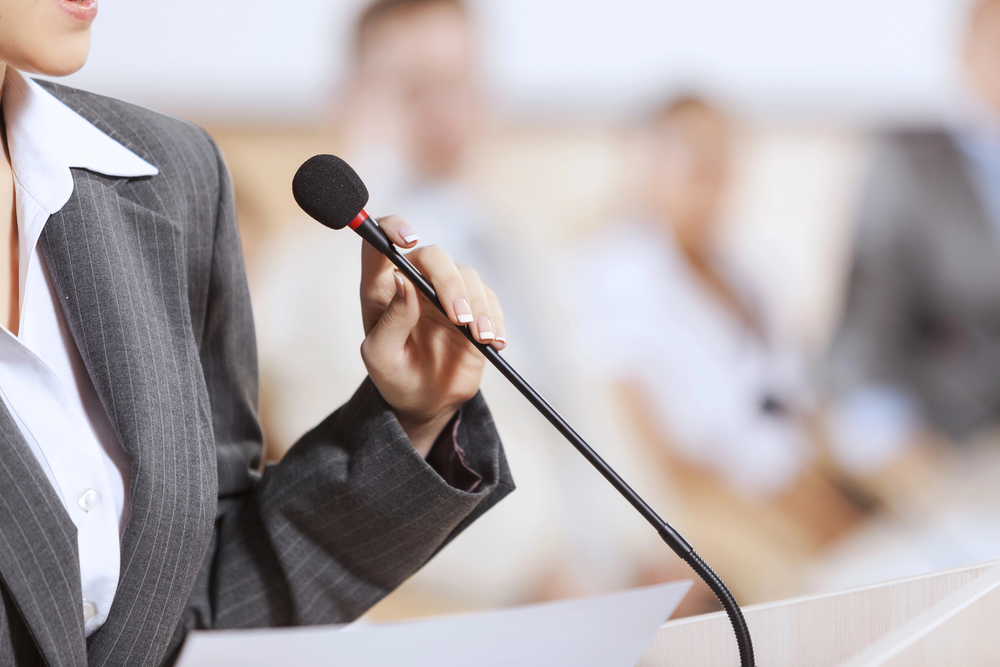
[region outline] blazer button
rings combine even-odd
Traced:
[[[81,510],[88,512],[96,506],[99,500],[99,497],[95,489],[86,489],[79,495],[77,503]]]
[[[88,622],[96,615],[97,611],[96,607],[93,602],[87,601],[83,601],[83,616],[85,623]]]

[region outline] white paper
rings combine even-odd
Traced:
[[[396,623],[247,630],[195,631],[189,635],[177,667],[214,667],[231,664],[243,667],[274,667],[281,664],[303,667],[468,667],[473,664],[479,667],[633,667],[652,640],[659,626],[668,619],[692,584],[690,580],[642,588],[606,596],[532,605],[496,611]]]

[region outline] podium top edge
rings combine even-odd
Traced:
[[[988,571],[1000,565],[1000,560],[993,560],[958,567],[912,575],[849,588],[818,592],[790,598],[743,607],[743,611],[745,615],[791,605],[814,601],[896,585],[914,582],[924,579],[961,573],[976,570]],[[668,627],[672,628],[706,621],[716,617],[725,618],[725,611],[711,613],[671,620],[661,625],[661,629]]]

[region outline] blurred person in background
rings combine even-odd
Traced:
[[[467,180],[469,160],[483,134],[487,112],[480,84],[477,34],[469,11],[461,0],[379,0],[366,7],[356,27],[355,62],[346,99],[337,122],[344,137],[344,150],[369,184],[378,206],[404,206],[413,225],[420,228],[422,245],[441,244],[456,260],[471,264],[480,259],[479,269],[498,286],[513,277],[518,260],[501,222]]]
[[[981,0],[972,7],[964,42],[963,65],[972,98],[964,118],[948,127],[893,132],[884,136],[874,159],[858,212],[854,260],[845,311],[829,357],[829,373],[833,397],[829,423],[831,453],[842,467],[862,479],[887,475],[889,470],[921,458],[924,444],[938,440],[963,441],[995,423],[1000,413],[1000,0]],[[922,478],[911,476],[917,494]]]
[[[549,398],[565,376],[555,371],[531,313],[541,291],[528,281],[540,272],[530,260],[531,252],[507,237],[505,225],[468,181],[469,159],[487,128],[485,104],[480,86],[477,35],[472,15],[461,0],[378,0],[363,10],[357,23],[354,60],[346,96],[336,115],[339,150],[355,167],[372,192],[371,210],[403,210],[422,247],[437,243],[457,261],[474,266],[504,302],[505,327],[511,343],[503,355]],[[454,544],[394,598],[400,607],[386,614],[451,610],[493,606],[623,588],[635,583],[629,544],[620,539],[616,512],[591,512],[580,486],[603,484],[587,466],[564,465],[565,458],[578,456],[508,382],[491,370],[484,389],[502,431],[511,465],[517,468],[521,492],[503,505],[485,530],[475,527],[468,535],[476,547]],[[261,255],[253,281],[260,344],[263,414],[268,429],[270,458],[279,459],[293,434],[322,416],[321,407],[349,392],[354,379],[365,377],[355,353],[363,331],[359,320],[352,329],[344,319],[355,311],[343,293],[328,286],[354,280],[361,253],[357,237],[333,234],[309,220]],[[482,547],[503,542],[501,551]]]
[[[467,162],[483,131],[485,111],[479,84],[476,35],[470,14],[461,0],[377,0],[362,10],[355,32],[354,60],[345,97],[334,115],[339,139],[337,152],[349,160],[365,181],[372,195],[371,210],[405,210],[413,239],[418,228],[420,246],[440,245],[458,262],[474,266],[498,294],[511,294],[515,303],[505,309],[507,328],[513,327],[519,339],[518,351],[533,368],[544,364],[534,336],[530,335],[525,309],[527,289],[521,277],[532,273],[522,265],[524,256],[504,234],[504,225],[466,180]],[[288,310],[288,316],[261,318],[261,327],[274,333],[274,354],[285,354],[296,358],[272,361],[277,381],[299,385],[310,376],[320,382],[336,370],[346,370],[348,376],[361,373],[360,367],[341,369],[342,364],[357,364],[345,354],[330,355],[331,346],[323,340],[330,321],[305,332],[291,323],[315,308],[306,304],[328,299],[324,286],[350,277],[359,261],[358,240],[333,236],[309,221],[264,254],[258,263],[260,301],[264,310]],[[274,455],[279,457],[295,428],[285,422],[303,419],[313,399],[289,399],[272,412]],[[354,340],[343,340],[343,349],[353,348]]]
[[[684,456],[714,469],[727,482],[751,495],[778,493],[792,485],[808,461],[809,449],[802,418],[807,407],[805,382],[795,357],[769,347],[767,331],[746,281],[720,260],[714,241],[729,176],[732,128],[723,113],[698,97],[688,96],[674,101],[655,115],[648,136],[647,182],[638,202],[641,210],[618,222],[583,249],[581,268],[571,281],[579,310],[599,313],[596,319],[580,323],[583,350],[595,352],[618,372],[637,376],[647,394],[660,427]]]
[[[812,404],[801,361],[793,350],[779,349],[755,299],[755,289],[718,251],[717,233],[730,179],[734,127],[724,113],[698,96],[683,96],[657,111],[644,133],[646,179],[633,211],[574,251],[564,293],[577,312],[578,341],[584,355],[622,386],[640,430],[663,464],[666,480],[682,498],[687,518],[682,524],[746,601],[794,588],[792,565],[803,564],[810,554],[851,528],[858,512],[816,468],[809,426]]]
[[[520,340],[515,355],[522,368],[531,368],[534,381],[543,385],[552,377],[531,311],[537,291],[529,281],[535,267],[529,251],[508,233],[508,226],[470,181],[470,164],[487,131],[488,111],[482,85],[478,33],[473,16],[463,0],[376,0],[362,12],[355,31],[355,59],[346,98],[337,119],[345,153],[370,187],[376,207],[407,211],[407,218],[420,232],[421,245],[440,245],[458,262],[474,265],[497,293],[510,297],[505,304],[506,324]]]

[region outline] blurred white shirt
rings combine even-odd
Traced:
[[[574,310],[580,355],[605,375],[638,380],[649,399],[663,433],[684,458],[713,469],[737,490],[753,494],[776,493],[793,483],[809,457],[808,443],[803,430],[790,415],[800,409],[808,393],[801,362],[795,354],[770,348],[731,313],[691,271],[676,245],[649,222],[630,220],[614,226],[571,253],[563,281],[564,295]]]

